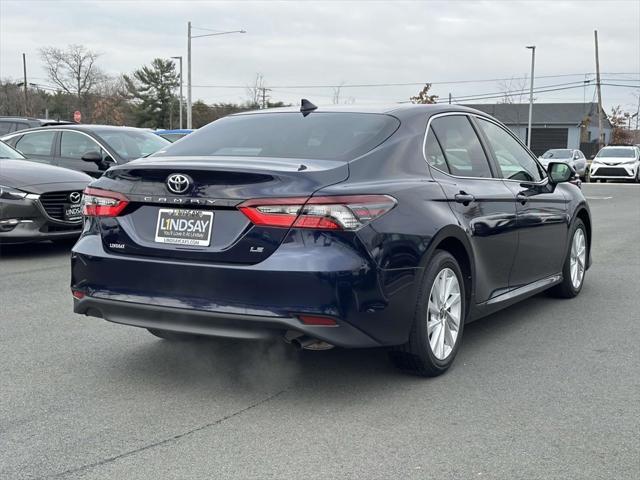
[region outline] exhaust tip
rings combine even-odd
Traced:
[[[291,340],[291,343],[297,347],[302,350],[310,350],[314,351],[329,350],[335,346],[325,341],[302,335]]]

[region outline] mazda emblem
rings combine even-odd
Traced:
[[[82,193],[80,192],[74,192],[70,193],[68,198],[69,200],[72,204],[76,204],[80,202],[82,197]]]
[[[168,190],[173,193],[177,194],[181,194],[186,193],[189,189],[191,185],[192,181],[187,175],[181,174],[172,174],[167,178],[166,183]]]

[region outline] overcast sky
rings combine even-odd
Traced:
[[[46,0],[0,0],[0,77],[18,79],[22,74],[21,53],[26,52],[29,81],[49,86],[37,50],[45,45],[62,47],[75,42],[101,53],[99,66],[111,75],[130,72],[156,57],[185,56],[185,85],[186,77],[187,20],[195,26],[221,31],[243,29],[248,33],[193,39],[193,95],[208,102],[247,100],[246,86],[253,82],[257,72],[262,73],[273,99],[293,102],[304,96],[319,104],[332,103],[333,89],[311,87],[345,83],[340,101],[379,103],[405,101],[420,89],[419,85],[349,88],[348,84],[369,84],[434,82],[433,92],[443,98],[502,91],[501,82],[476,80],[522,77],[529,73],[531,56],[525,45],[536,44],[536,87],[582,81],[595,71],[593,29],[599,30],[601,71],[604,82],[640,86],[640,0],[616,1],[604,0],[558,1],[378,1],[246,1],[223,2],[208,1]],[[536,102],[593,100],[593,86],[536,94]],[[638,101],[631,88],[603,87],[603,100],[607,108],[618,104],[635,111]],[[517,80],[511,83],[519,89],[522,82]],[[438,83],[464,81],[469,83]]]

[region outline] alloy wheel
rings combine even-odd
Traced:
[[[445,360],[451,353],[455,347],[459,332],[462,313],[462,301],[459,281],[453,270],[449,268],[444,268],[439,272],[434,281],[430,292],[427,317],[427,334],[432,353],[439,360]]]
[[[578,227],[573,236],[570,257],[570,267],[571,281],[573,286],[576,290],[580,288],[584,276],[586,260],[586,242],[584,233],[582,229]]]

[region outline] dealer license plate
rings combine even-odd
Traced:
[[[213,212],[200,210],[176,209],[160,209],[158,215],[155,237],[155,242],[193,246],[209,246],[211,237],[213,219],[214,215]]]

